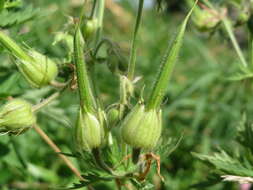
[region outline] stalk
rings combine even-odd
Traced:
[[[247,63],[244,56],[243,55],[242,51],[237,41],[233,32],[233,31],[230,20],[227,19],[229,18],[223,18],[222,21],[224,25],[225,29],[227,32],[232,43],[239,58],[241,62],[244,67],[247,67]]]
[[[72,163],[65,155],[61,154],[61,150],[59,148],[47,135],[39,126],[35,125],[34,128],[35,130],[42,138],[58,155],[64,162],[69,168],[81,181],[85,179],[81,176],[80,172],[75,168],[75,167]]]
[[[156,81],[152,92],[147,105],[147,110],[159,108],[163,99],[167,87],[173,71],[177,58],[183,42],[183,39],[186,28],[187,23],[189,19],[198,0],[196,0],[194,5],[184,20],[176,37],[173,42],[171,46],[168,47],[165,55],[162,61],[162,65],[160,70]]]
[[[95,10],[97,2],[97,0],[93,0],[92,8],[91,13],[89,17],[91,20],[94,16]]]
[[[103,161],[101,157],[100,150],[98,148],[94,148],[93,150],[92,148],[92,153],[93,155],[97,165],[102,169],[107,172],[111,174],[114,174],[113,170]]]
[[[249,61],[250,66],[249,64],[251,70],[252,68],[253,70],[253,34],[252,36],[251,32],[249,32],[249,55],[250,63]]]
[[[141,22],[143,8],[144,0],[139,0],[138,14],[137,14],[135,26],[133,35],[131,49],[129,62],[128,73],[128,77],[131,81],[134,77],[134,73],[136,60],[136,53],[137,49],[136,45],[137,41],[137,36],[138,32]]]
[[[29,61],[27,62],[34,61],[22,48],[7,35],[5,34],[1,31],[0,32],[0,41],[1,45],[7,49],[11,53],[16,57],[22,60]]]
[[[74,60],[76,67],[77,80],[79,93],[80,103],[81,107],[85,109],[85,111],[89,111],[88,112],[92,111],[95,107],[95,101],[92,92],[89,79],[85,61],[83,53],[83,45],[81,41],[82,37],[79,27],[78,25],[75,32],[74,41]]]
[[[100,0],[95,4],[97,4],[96,15],[96,16],[98,20],[98,27],[96,35],[95,44],[97,45],[101,39],[102,35],[103,22],[104,14],[105,4],[105,0]]]

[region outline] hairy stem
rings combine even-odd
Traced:
[[[137,36],[139,28],[141,23],[142,13],[143,8],[144,0],[139,0],[138,14],[137,14],[135,26],[132,40],[130,56],[128,70],[128,77],[131,81],[134,77],[134,73],[136,60],[136,56],[137,46],[136,47],[137,40]]]
[[[86,64],[83,53],[83,42],[80,40],[82,39],[81,34],[79,27],[80,26],[77,26],[74,39],[74,60],[76,67],[77,80],[79,93],[80,103],[81,107],[85,109],[87,111],[92,111],[96,106],[96,105],[90,84],[90,82],[87,69]]]
[[[168,85],[169,82],[178,56],[183,42],[184,35],[188,21],[195,6],[198,1],[196,0],[194,5],[187,15],[182,24],[172,44],[168,46],[168,47],[161,63],[161,67],[159,73],[148,101],[147,104],[147,110],[159,108],[161,104],[167,89]]]
[[[101,39],[102,36],[103,26],[104,11],[105,7],[105,0],[100,0],[97,2],[96,17],[98,20],[98,27],[96,35],[95,44],[97,45]]]
[[[247,67],[247,63],[240,47],[237,41],[233,32],[232,26],[230,20],[229,21],[226,17],[222,19],[223,25],[224,23],[225,30],[226,30],[233,45],[240,60],[243,66]]]
[[[51,102],[57,98],[58,96],[59,98],[60,92],[57,92],[53,94],[52,95],[45,99],[41,102],[40,103],[33,106],[33,112],[37,112],[38,111],[42,108],[46,106]]]

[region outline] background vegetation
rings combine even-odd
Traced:
[[[233,140],[236,135],[236,127],[241,120],[243,112],[247,112],[250,120],[253,111],[252,98],[252,85],[250,79],[237,82],[231,82],[226,78],[237,69],[239,61],[229,41],[226,36],[215,33],[212,36],[198,32],[190,23],[185,37],[185,41],[169,87],[163,107],[164,111],[164,124],[163,139],[173,137],[176,141],[183,137],[177,149],[167,157],[162,157],[162,174],[166,180],[164,184],[157,183],[157,177],[154,172],[150,175],[157,189],[176,190],[190,189],[191,186],[204,180],[210,175],[210,170],[190,153],[194,152],[208,154],[221,147],[225,149],[237,148]],[[20,136],[12,138],[5,136],[0,136],[0,189],[49,189],[53,187],[69,187],[78,180],[33,130]],[[67,47],[61,44],[51,46],[57,32],[63,31],[72,16],[78,16],[81,5],[79,0],[28,0],[22,2],[21,10],[30,7],[30,13],[26,9],[19,18],[25,17],[25,14],[34,15],[30,21],[23,22],[22,20],[9,30],[11,36],[20,43],[24,42],[28,45],[52,57],[64,58],[68,52]],[[167,6],[163,5],[163,11],[158,12],[155,7],[149,7],[145,9],[138,46],[137,67],[138,76],[144,76],[142,83],[146,83],[145,91],[149,91],[162,55],[166,48],[168,40],[172,38],[188,9],[183,2],[174,3],[170,1]],[[71,152],[72,146],[71,126],[75,123],[78,104],[78,96],[73,96],[73,92],[67,92],[39,113],[38,118],[40,125],[46,132],[64,152]],[[122,0],[117,6],[108,2],[105,17],[105,36],[120,44],[126,57],[129,50],[134,21],[135,5],[126,0]],[[22,97],[34,103],[38,103],[46,95],[50,93],[51,88],[44,88],[40,90],[31,89],[17,71],[16,66],[11,63],[11,59],[3,51],[0,55],[0,103],[4,103],[7,97]],[[117,81],[102,63],[98,72],[97,78],[101,91],[101,96],[108,104],[113,102],[117,99],[118,93],[116,87]],[[220,183],[207,189],[217,190],[224,189],[238,189],[238,185],[230,183]],[[240,33],[240,27],[236,33],[242,46],[246,49],[245,33]],[[97,184],[95,189],[113,189],[113,185]],[[0,26],[5,29],[4,20],[0,19]],[[0,18],[4,16],[2,12]]]

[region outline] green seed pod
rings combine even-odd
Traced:
[[[109,127],[110,128],[114,126],[115,126],[115,125],[119,120],[119,110],[116,108],[114,107],[108,110],[110,111],[107,112],[107,116]]]
[[[192,17],[192,19],[198,30],[203,32],[212,30],[219,24],[221,20],[221,16],[220,15],[225,13],[219,13],[215,10],[212,9],[208,7],[204,7],[203,9],[200,7],[196,6],[194,9]],[[190,8],[193,6],[195,1],[193,0],[186,0],[187,3]]]
[[[17,60],[16,64],[21,72],[30,84],[34,87],[39,88],[44,86],[47,85],[54,80],[58,73],[58,69],[56,65],[52,60],[41,54],[33,50],[30,50],[26,51],[21,47],[7,35],[4,33],[0,31],[0,44],[10,52]]]
[[[104,131],[102,126],[98,119],[94,114],[86,112],[82,112],[81,109],[79,115],[75,129],[74,139],[76,144],[77,149],[79,152],[86,151],[90,151],[95,148],[99,147],[102,144],[104,136]]]
[[[1,108],[0,113],[0,131],[3,132],[18,132],[32,126],[36,122],[36,118],[32,110],[32,105],[29,103],[23,100],[19,99],[15,99],[10,101]]]
[[[220,21],[219,17],[212,12],[210,12],[206,10],[201,10],[201,13],[199,14],[195,14],[193,18],[193,20],[197,27],[200,31],[209,31],[213,29],[218,25]]]
[[[248,21],[250,17],[250,12],[246,10],[245,11],[241,11],[239,15],[238,16],[236,24],[238,25],[242,25],[248,22]]]
[[[30,55],[32,59],[31,61],[19,59],[17,63],[19,69],[23,75],[26,79],[33,87],[40,88],[47,85],[54,80],[58,73],[58,69],[56,64],[50,59],[43,55],[35,51],[29,51],[29,55]]]
[[[121,135],[124,141],[128,144],[134,148],[138,148],[151,149],[155,147],[158,141],[161,134],[162,125],[161,118],[161,110],[158,111],[154,109],[150,110],[145,110],[145,106],[141,104],[137,104],[133,109],[126,117],[123,121],[121,127]]]
[[[97,19],[93,18],[95,19],[88,19],[83,26],[81,30],[82,32],[82,36],[83,34],[84,39],[90,39],[95,33],[98,27],[98,23]]]

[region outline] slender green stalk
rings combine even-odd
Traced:
[[[81,41],[82,38],[80,30],[78,26],[75,32],[74,41],[74,60],[76,67],[77,80],[79,92],[80,102],[81,107],[85,109],[87,111],[91,111],[96,107],[95,102],[90,85],[90,83],[87,70],[85,61],[83,53],[83,43],[85,43]]]
[[[98,27],[97,31],[96,36],[95,44],[98,44],[101,39],[102,35],[103,22],[104,14],[105,4],[105,0],[100,0],[97,2],[96,17],[98,21]]]
[[[97,0],[93,0],[92,8],[91,13],[89,18],[92,19],[94,16],[96,6],[97,2]]]
[[[81,174],[75,167],[72,163],[65,155],[59,153],[63,152],[60,149],[50,138],[38,125],[36,125],[33,127],[35,130],[42,138],[58,155],[64,162],[69,168],[80,180],[84,180],[84,179],[81,175]]]
[[[171,46],[169,46],[164,57],[162,61],[162,66],[160,70],[151,95],[148,101],[147,108],[149,110],[151,109],[155,109],[159,107],[162,101],[170,79],[180,50],[183,42],[183,39],[186,28],[187,23],[192,12],[195,6],[198,1],[196,1],[193,7],[188,14],[182,24],[178,33]]]
[[[249,63],[250,69],[253,69],[253,34],[252,36],[251,32],[249,32]]]
[[[23,60],[28,61],[33,61],[32,57],[27,54],[22,48],[7,35],[5,34],[1,31],[0,32],[0,44],[7,49],[11,53],[16,57]]]
[[[57,98],[58,96],[59,98],[60,92],[57,92],[53,94],[46,99],[41,102],[40,103],[33,106],[33,112],[37,112],[38,111],[42,108],[46,106],[51,102]]]
[[[238,44],[238,43],[233,32],[232,26],[230,20],[227,20],[229,19],[225,17],[225,18],[222,19],[223,25],[224,23],[225,30],[226,30],[233,45],[240,60],[243,66],[247,67],[247,63],[240,47]]]
[[[92,148],[92,153],[93,155],[97,165],[102,169],[107,172],[111,174],[114,174],[113,170],[103,161],[101,157],[100,150],[98,148],[94,148],[93,150]]]
[[[139,0],[139,4],[138,11],[136,19],[136,21],[133,36],[132,40],[130,56],[128,70],[128,77],[131,81],[134,77],[134,73],[136,60],[136,56],[137,46],[136,47],[137,40],[137,36],[138,32],[141,22],[143,8],[144,0]]]

